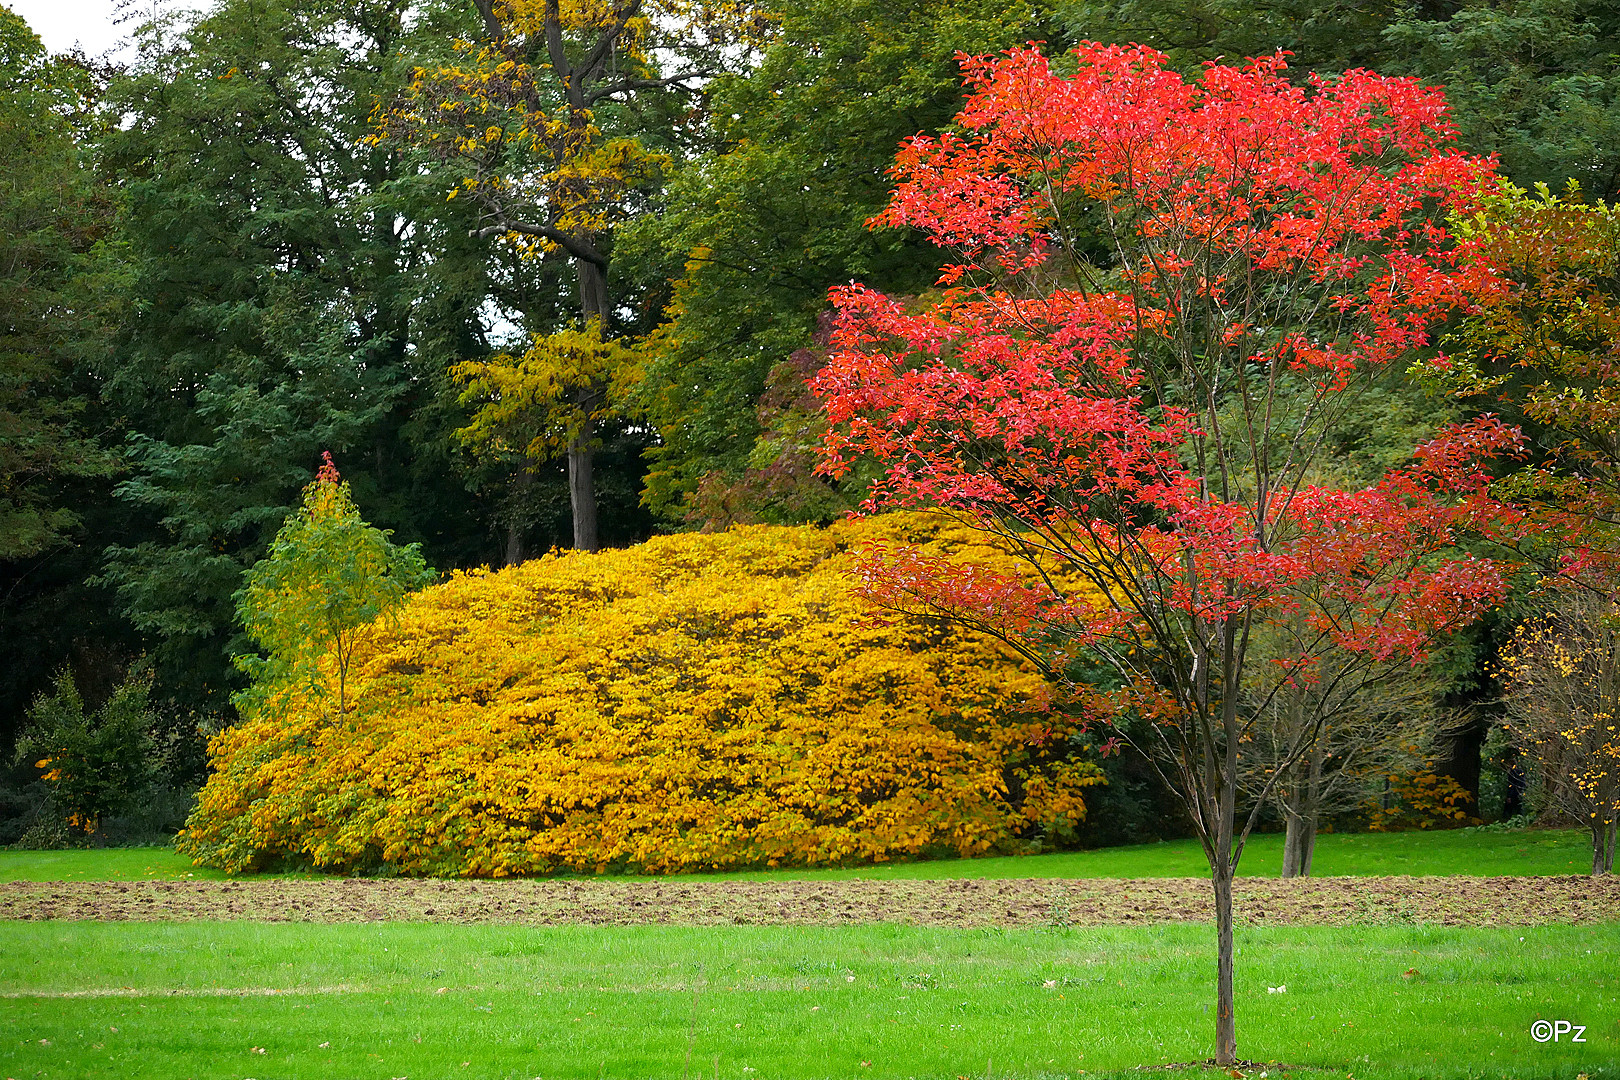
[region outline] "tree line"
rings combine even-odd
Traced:
[[[0,399],[0,736],[9,748],[33,699],[67,667],[93,708],[137,665],[149,672],[161,722],[179,736],[231,723],[230,695],[243,687],[230,657],[251,651],[236,617],[237,595],[330,450],[366,516],[441,569],[516,562],[554,547],[621,546],[666,530],[832,520],[864,499],[877,470],[859,463],[836,483],[813,471],[826,423],[807,389],[829,347],[828,288],[856,279],[895,298],[929,295],[946,259],[917,228],[868,229],[889,200],[894,152],[905,138],[946,128],[965,100],[958,54],[993,54],[1034,40],[1055,57],[1080,40],[1152,45],[1187,75],[1212,60],[1289,51],[1288,80],[1365,68],[1443,85],[1467,150],[1498,155],[1502,172],[1523,187],[1578,180],[1587,198],[1620,194],[1620,75],[1613,66],[1620,16],[1600,3],[1374,5],[1094,3],[957,0],[799,4],[781,12],[732,4],[662,6],[644,2],[223,0],[198,13],[143,7],[124,61],[51,55],[16,15],[0,10]],[[1380,476],[1459,410],[1417,385],[1379,386],[1341,426],[1330,459],[1348,479]],[[1453,707],[1492,701],[1493,622],[1454,634],[1437,696]],[[1488,716],[1483,708],[1445,744],[1440,766],[1477,800]],[[1071,238],[1079,254],[1104,255],[1106,229],[1080,219]],[[29,769],[21,764],[7,789],[14,813]],[[175,753],[175,771],[200,773],[200,754]]]

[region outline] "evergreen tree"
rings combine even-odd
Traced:
[[[193,24],[145,24],[136,62],[112,88],[113,107],[131,121],[107,137],[106,163],[124,198],[123,237],[130,257],[129,318],[105,376],[106,393],[130,418],[129,457],[133,472],[118,494],[150,521],[151,537],[110,547],[107,574],[135,625],[151,639],[165,690],[218,711],[232,685],[233,596],[310,476],[308,464],[327,446],[347,456],[357,492],[383,521],[451,565],[487,560],[492,552],[479,509],[456,474],[448,434],[463,421],[443,373],[451,361],[484,348],[485,245],[469,240],[466,220],[430,179],[390,150],[367,144],[374,108],[401,87],[409,0],[370,0],[337,6],[312,0],[226,0]]]

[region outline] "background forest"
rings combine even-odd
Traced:
[[[1289,50],[1289,77],[1367,68],[1444,86],[1467,150],[1498,155],[1502,173],[1522,187],[1575,180],[1594,199],[1620,196],[1620,7],[1590,0],[1393,4],[802,0],[780,11],[723,5],[494,7],[471,0],[224,0],[198,11],[156,2],[131,9],[126,60],[50,55],[22,20],[0,5],[0,671],[0,844],[36,826],[44,789],[31,760],[12,760],[32,702],[67,670],[90,711],[112,709],[131,669],[152,681],[143,809],[110,829],[133,838],[178,827],[203,776],[205,736],[235,722],[233,655],[248,652],[233,599],[330,451],[365,517],[440,570],[514,564],[555,547],[624,547],[659,533],[833,521],[858,503],[873,472],[858,467],[835,484],[812,472],[823,423],[805,385],[821,364],[829,326],[828,288],[857,278],[893,296],[926,294],[942,258],[916,231],[866,227],[889,200],[889,166],[902,139],[946,126],[964,100],[957,58],[1040,41],[1053,56],[1081,40],[1151,44],[1190,74],[1206,61]],[[1436,746],[1434,768],[1467,791],[1469,815],[1514,817],[1521,797],[1505,740],[1488,741],[1498,692],[1489,675],[1502,629],[1489,622],[1453,642],[1427,696],[1463,717]],[[1461,409],[1453,400],[1401,385],[1366,399],[1333,451],[1346,481],[1371,482]],[[1129,757],[1111,759],[1078,843],[1116,842],[1181,832],[1177,813]],[[547,14],[569,40],[548,52]]]

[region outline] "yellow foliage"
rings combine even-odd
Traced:
[[[200,861],[235,871],[287,860],[340,870],[386,865],[407,874],[498,876],[567,870],[676,872],[696,869],[879,861],[939,850],[975,855],[1085,815],[1080,790],[1103,779],[1095,765],[1081,760],[1078,725],[1051,710],[1044,680],[996,641],[968,630],[872,610],[853,594],[850,574],[867,540],[916,543],[935,555],[973,546],[976,561],[997,555],[937,516],[889,515],[816,529],[755,526],[724,533],[663,536],[624,551],[555,554],[498,572],[468,572],[412,596],[394,623],[378,626],[354,660],[355,707],[339,718],[306,701],[279,715],[255,715],[213,740],[212,773],[179,846]]]
[[[595,322],[582,330],[568,329],[549,335],[537,335],[521,358],[502,353],[486,361],[469,361],[455,365],[450,373],[462,390],[460,402],[477,407],[468,425],[456,431],[458,440],[480,452],[519,453],[539,463],[569,447],[593,421],[609,414],[622,382],[632,377],[639,359],[635,351],[616,340],[604,341]]]

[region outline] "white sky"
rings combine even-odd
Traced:
[[[132,28],[133,24],[118,26],[113,23],[115,0],[0,0],[6,6],[26,21],[52,53],[66,52],[78,44],[88,55],[97,56],[109,49]]]

